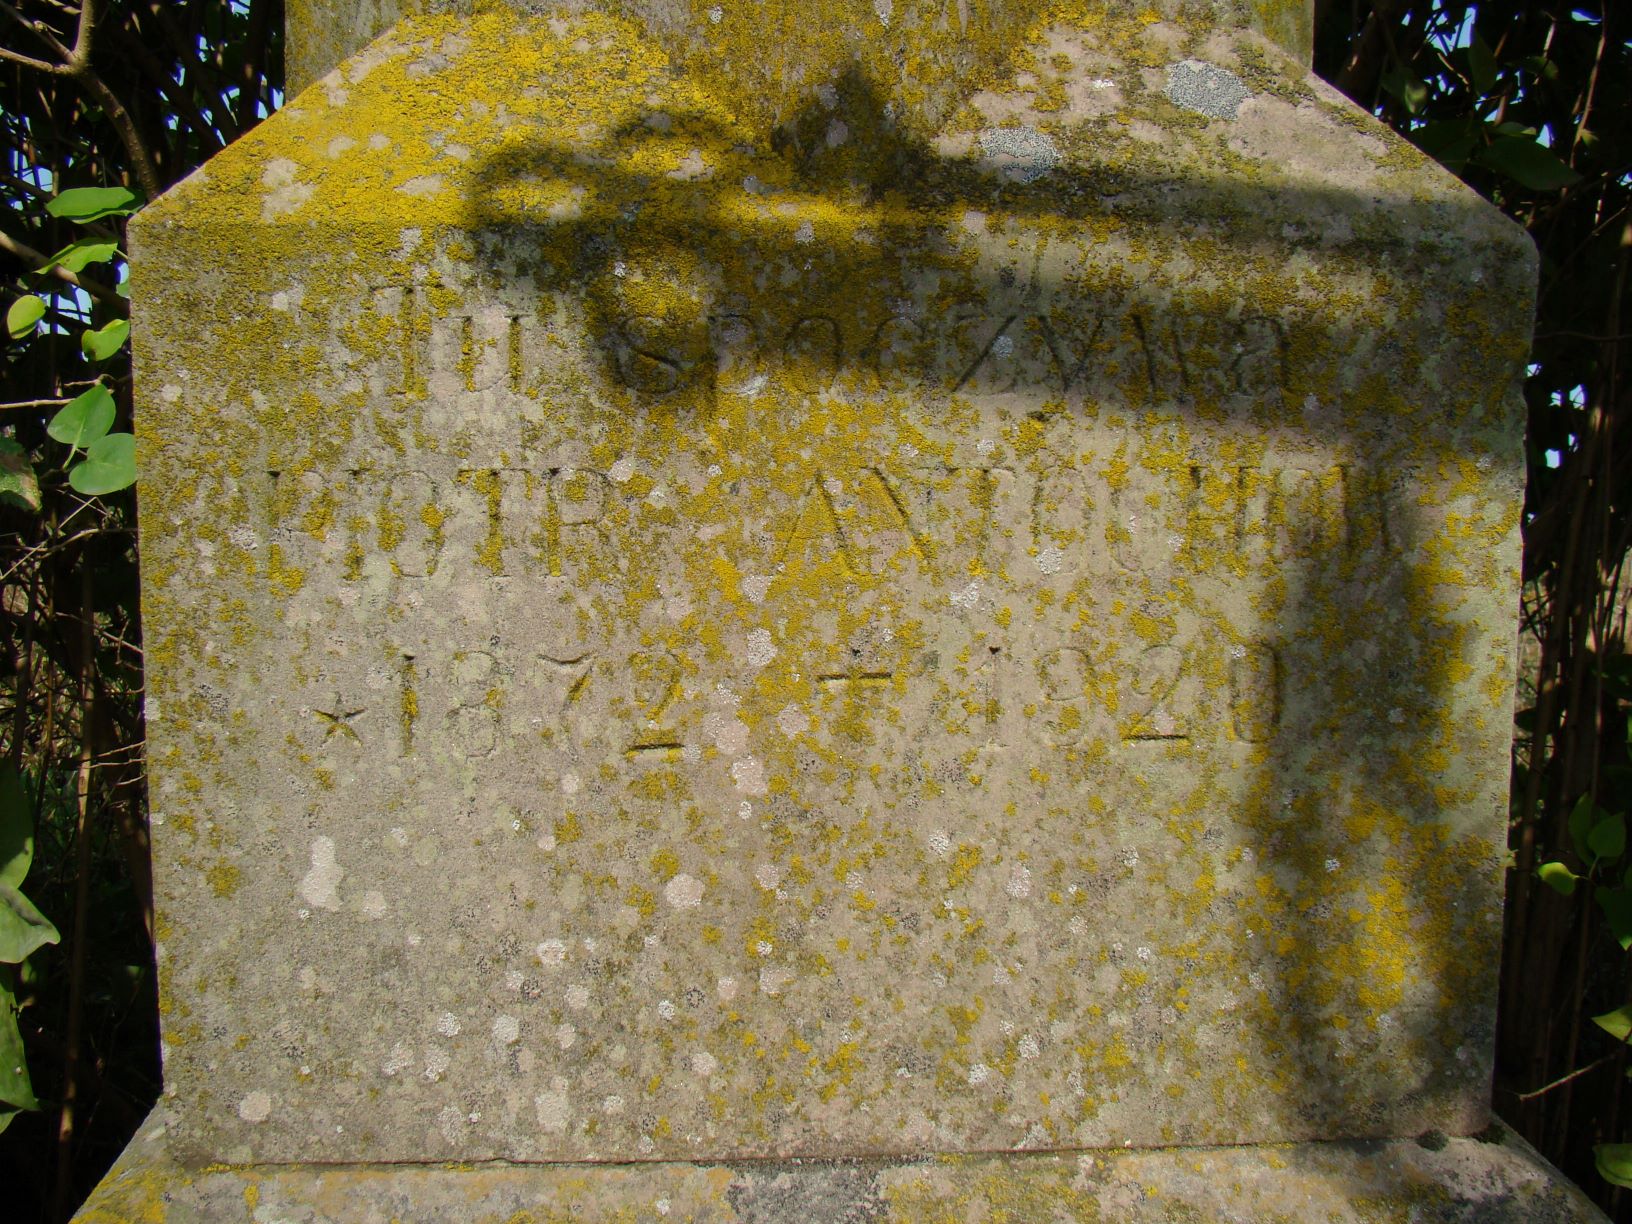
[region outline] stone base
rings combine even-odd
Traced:
[[[911,1160],[533,1165],[178,1166],[167,1154],[163,1110],[156,1110],[75,1219],[89,1224],[242,1221],[260,1224],[412,1224],[433,1222],[536,1224],[558,1221],[751,1221],[798,1224],[876,1221],[1014,1221],[1217,1221],[1286,1222],[1477,1221],[1481,1224],[1607,1221],[1607,1217],[1524,1141],[1498,1124],[1479,1137],[1196,1148],[942,1156]]]

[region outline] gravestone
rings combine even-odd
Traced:
[[[1535,254],[1520,230],[1307,74],[1307,5],[893,2],[293,6],[294,62],[328,75],[145,212],[134,227],[151,780],[166,1080],[163,1104],[85,1210],[85,1219],[1006,1218],[1393,1218],[1430,1206],[1517,1220],[1593,1218],[1590,1205],[1488,1115],[1517,590],[1521,399]]]

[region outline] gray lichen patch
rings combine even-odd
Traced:
[[[1212,118],[1232,120],[1237,118],[1240,106],[1251,97],[1251,92],[1236,75],[1215,65],[1197,60],[1185,60],[1172,65],[1168,68],[1166,91],[1168,98],[1176,105]]]
[[[1036,181],[1056,168],[1061,163],[1061,153],[1050,136],[1031,127],[991,128],[977,137],[983,154],[983,162],[990,168],[1015,182],[1028,183]]]

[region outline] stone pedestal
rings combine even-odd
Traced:
[[[150,745],[166,1064],[165,1107],[85,1211],[125,1218],[858,1218],[1310,1218],[1393,1218],[1425,1203],[1509,1219],[1591,1218],[1591,1209],[1521,1144],[1487,1134],[1522,477],[1519,397],[1535,254],[1517,229],[1290,59],[1302,6],[889,3],[690,5],[650,2],[409,14],[148,210],[134,227]],[[369,31],[364,7],[335,6],[333,30]]]

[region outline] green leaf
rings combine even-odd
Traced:
[[[1575,890],[1577,878],[1562,862],[1552,861],[1538,866],[1537,873],[1541,881],[1562,895],[1571,895]]]
[[[1593,1022],[1616,1039],[1625,1042],[1632,1033],[1632,1005],[1624,1005],[1610,1012],[1592,1017]]]
[[[1488,95],[1494,89],[1497,75],[1497,64],[1495,56],[1488,44],[1476,32],[1468,48],[1470,79],[1475,91],[1481,95]]]
[[[1584,794],[1577,800],[1568,819],[1568,826],[1572,842],[1577,855],[1582,861],[1590,863],[1592,858],[1589,842],[1589,837],[1595,821],[1595,806],[1590,795]]]
[[[88,264],[108,262],[120,253],[117,242],[82,237],[55,255],[36,271],[44,273],[57,265],[75,273],[80,273]]]
[[[86,222],[112,215],[127,216],[140,206],[140,199],[133,191],[123,187],[82,187],[65,190],[46,203],[45,209],[51,216],[72,221]]]
[[[24,448],[13,439],[0,436],[0,501],[36,512],[41,509],[41,495],[37,476]]]
[[[1595,895],[1612,934],[1623,949],[1632,948],[1632,892],[1624,888],[1600,888]]]
[[[1418,147],[1453,171],[1459,173],[1477,145],[1476,123],[1465,119],[1432,121],[1412,130],[1408,136]]]
[[[88,359],[98,362],[106,360],[119,351],[129,337],[130,326],[127,320],[117,319],[98,329],[84,331],[81,340],[81,348]]]
[[[135,482],[137,474],[135,460],[135,439],[132,434],[123,432],[106,435],[93,441],[88,448],[86,458],[69,470],[69,483],[75,491],[86,496],[102,495],[123,490]]]
[[[57,943],[60,937],[54,925],[19,891],[11,885],[0,884],[0,962],[18,963],[43,945]]]
[[[1559,69],[1557,64],[1543,56],[1533,56],[1526,57],[1520,61],[1524,67],[1537,76],[1547,80],[1555,80],[1559,74]]]
[[[1600,1144],[1594,1146],[1595,1161],[1598,1172],[1604,1179],[1618,1186],[1632,1188],[1632,1144]]]
[[[1613,861],[1625,852],[1627,833],[1624,815],[1617,813],[1602,813],[1589,834],[1589,847],[1599,861]]]
[[[47,432],[54,439],[76,449],[83,449],[106,434],[112,426],[115,416],[115,405],[112,395],[105,385],[98,383],[62,407],[47,425]]]
[[[34,821],[29,798],[18,770],[12,762],[0,763],[0,884],[19,889],[32,863],[34,844]]]
[[[1499,137],[1475,156],[1476,161],[1507,176],[1526,188],[1538,191],[1553,191],[1581,182],[1581,176],[1562,161],[1554,152],[1533,140],[1505,135]]]
[[[17,1007],[8,974],[0,974],[0,1130],[3,1130],[11,1115],[22,1109],[37,1109],[40,1105],[32,1092],[21,1035],[17,1023]]]
[[[1428,101],[1429,91],[1427,84],[1396,61],[1382,74],[1381,83],[1386,91],[1402,101],[1410,114],[1419,114]]]
[[[37,295],[29,294],[17,298],[8,309],[6,316],[6,326],[11,339],[16,340],[24,339],[33,334],[47,310],[46,302]]]

